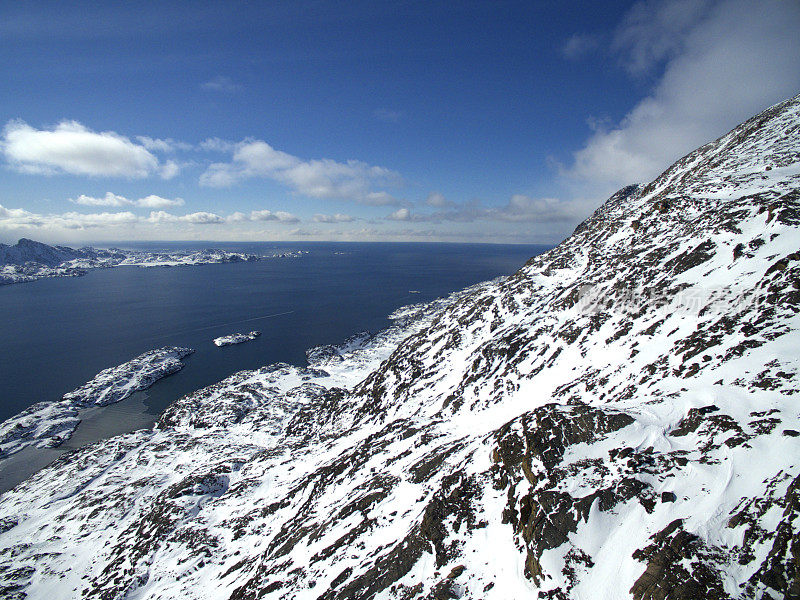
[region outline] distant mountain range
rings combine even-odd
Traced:
[[[105,255],[110,254],[106,251],[98,251],[92,248],[75,249],[65,246],[52,246],[26,238],[21,238],[15,246],[0,244],[0,267],[11,265],[23,266],[27,263],[34,263],[45,266],[54,267],[68,261],[79,259],[97,259],[100,253]],[[125,258],[120,253],[120,258]]]
[[[510,276],[470,288],[440,301],[399,310],[390,330],[309,352],[310,368],[275,365],[241,373],[178,400],[162,414],[155,429],[119,436],[73,451],[0,498],[0,588],[7,597],[257,599],[551,599],[715,600],[800,597],[800,96],[765,111],[681,159],[650,184],[629,186],[610,198],[566,240]]]
[[[0,285],[30,281],[47,277],[79,276],[85,274],[89,269],[122,266],[138,266],[143,267],[196,265],[200,264],[256,261],[266,258],[288,258],[302,256],[306,251],[277,251],[269,255],[265,256],[211,249],[196,251],[183,250],[164,252],[154,252],[137,250],[105,249],[98,249],[90,247],[75,249],[65,246],[52,246],[22,237],[15,246],[0,244]]]

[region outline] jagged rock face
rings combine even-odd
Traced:
[[[512,277],[478,286],[443,301],[398,312],[396,328],[346,347],[314,351],[310,370],[283,365],[242,373],[181,400],[164,413],[157,429],[114,438],[65,456],[0,499],[0,569],[5,595],[98,598],[481,598],[664,598],[798,598],[800,417],[797,407],[800,315],[800,98],[772,108],[683,159],[649,185],[623,188],[556,249],[534,258]]]

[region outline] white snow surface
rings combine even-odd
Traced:
[[[218,337],[213,339],[214,344],[219,347],[243,343],[254,340],[261,335],[261,331],[252,331],[246,334],[238,333]]]
[[[800,419],[797,403],[800,335],[800,98],[773,107],[678,162],[648,186],[632,186],[617,193],[556,249],[530,260],[518,273],[395,313],[395,326],[375,336],[361,335],[342,346],[311,350],[308,369],[280,364],[238,374],[175,402],[154,429],[112,438],[74,451],[0,497],[0,584],[7,593],[39,598],[213,599],[462,598],[506,600],[528,598],[789,598],[800,582],[787,541],[798,544]]]

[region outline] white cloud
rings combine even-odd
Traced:
[[[136,138],[147,150],[166,153],[172,153],[180,150],[185,151],[189,151],[195,148],[190,144],[169,138],[164,139],[152,138],[148,136],[137,136]]]
[[[236,143],[232,142],[216,137],[208,138],[199,144],[199,148],[204,151],[221,152],[233,152],[236,147]]]
[[[388,220],[399,221],[408,221],[412,219],[411,211],[407,208],[401,208],[391,213],[387,218]]]
[[[100,198],[83,195],[78,196],[76,199],[70,199],[71,203],[87,206],[98,206],[115,207],[130,206],[134,204],[132,201],[122,196],[107,192],[104,197]]]
[[[179,217],[179,220],[194,224],[220,224],[225,222],[224,218],[214,213],[206,212],[195,212]]]
[[[51,226],[57,226],[72,229],[80,229],[109,227],[135,224],[139,220],[137,216],[130,212],[125,212],[107,213],[109,212],[86,214],[71,212],[65,213],[61,215],[51,215]]]
[[[135,205],[139,207],[148,208],[164,208],[180,206],[184,205],[184,200],[181,198],[170,199],[161,197],[156,195],[150,195],[136,201]]]
[[[146,216],[139,216],[129,211],[93,213],[86,214],[73,211],[57,214],[38,214],[19,208],[8,208],[0,205],[0,232],[5,231],[31,230],[56,232],[61,231],[63,235],[77,230],[106,229],[113,235],[119,235],[112,230],[122,227],[136,227],[136,234],[129,238],[140,237],[144,239],[155,239],[147,236],[157,235],[167,239],[178,239],[174,236],[192,235],[193,226],[218,225],[227,225],[224,229],[214,230],[225,235],[247,239],[253,235],[253,225],[257,222],[267,221],[288,224],[297,223],[301,220],[293,214],[283,211],[254,211],[250,213],[235,212],[225,217],[215,213],[202,211],[179,215],[163,210],[153,210]],[[156,207],[161,205],[161,201],[173,202],[158,196],[148,196],[149,206]],[[262,235],[275,235],[275,230],[256,232]],[[134,229],[126,230],[124,235],[129,236]],[[114,194],[106,195],[112,202]],[[137,201],[137,206],[145,206]],[[70,233],[71,240],[76,238]]]
[[[179,216],[163,211],[152,211],[146,220],[151,223],[155,224],[174,223],[184,222],[186,223],[204,225],[212,224],[212,225],[225,223],[225,219],[217,214],[208,212],[197,212]]]
[[[11,166],[21,172],[45,174],[66,173],[80,175],[137,178],[145,177],[158,170],[158,160],[145,147],[136,144],[129,139],[113,132],[93,132],[76,121],[63,121],[51,130],[38,130],[21,121],[11,121],[5,126],[0,148]]]
[[[230,78],[226,76],[218,76],[201,84],[201,88],[208,90],[227,93],[234,93],[241,90],[242,86],[236,83]]]
[[[75,199],[70,199],[71,203],[87,206],[95,206],[116,207],[133,206],[145,208],[166,208],[184,205],[184,200],[180,198],[170,199],[160,197],[156,195],[152,195],[136,200],[131,200],[122,196],[108,192],[101,198],[93,197],[85,195],[81,195]]]
[[[562,171],[571,178],[591,185],[599,198],[629,183],[649,181],[687,152],[723,134],[735,125],[772,104],[796,94],[800,84],[800,6],[797,2],[729,0],[720,1],[705,9],[707,3],[688,3],[682,0],[672,0],[663,4],[638,4],[617,34],[617,47],[624,52],[631,71],[644,71],[660,60],[666,60],[663,74],[649,95],[639,102],[617,126],[598,129],[574,155],[573,164]],[[663,39],[654,31],[671,20],[668,37]]]
[[[360,161],[350,160],[343,163],[328,159],[304,160],[274,148],[265,142],[257,140],[243,142],[237,145],[231,163],[214,163],[201,175],[200,184],[213,187],[228,187],[244,179],[257,177],[271,179],[291,188],[295,193],[314,198],[327,198],[348,199],[371,205],[382,205],[397,204],[396,200],[385,191],[371,189],[376,185],[398,185],[401,179],[398,173],[382,167],[369,165]]]
[[[98,213],[85,214],[74,212],[69,212],[61,214],[50,214],[46,215],[36,214],[23,209],[11,209],[0,206],[0,229],[10,230],[35,228],[40,229],[64,229],[73,230],[112,227],[135,224],[139,219],[132,212]]]
[[[355,217],[350,215],[337,213],[333,215],[319,214],[315,214],[313,218],[314,221],[320,223],[336,223],[351,222],[355,221]]]
[[[180,166],[176,162],[172,160],[167,160],[160,168],[159,173],[162,179],[168,180],[173,178],[177,176],[180,172]]]
[[[8,229],[14,229],[22,227],[38,227],[42,225],[42,216],[35,214],[23,209],[10,209],[0,205],[0,227]]]
[[[155,224],[170,223],[174,223],[178,221],[178,217],[172,214],[165,211],[152,211],[147,219],[151,223]]]
[[[250,219],[256,221],[277,221],[285,223],[295,223],[300,221],[300,219],[294,215],[290,213],[282,211],[278,211],[274,212],[269,210],[262,210],[258,211],[252,211],[250,215]]]

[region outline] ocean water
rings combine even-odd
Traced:
[[[478,282],[515,272],[529,257],[547,250],[546,246],[510,245],[355,243],[244,244],[218,243],[213,247],[259,254],[280,250],[308,250],[301,258],[271,259],[250,263],[147,268],[127,267],[93,270],[80,278],[55,278],[0,287],[0,421],[39,401],[55,400],[89,380],[102,369],[120,364],[143,352],[163,346],[185,346],[195,349],[182,371],[161,380],[134,399],[85,417],[71,445],[147,425],[175,399],[241,370],[278,362],[306,365],[305,350],[316,345],[340,342],[360,330],[378,331],[389,325],[387,315],[404,304],[428,301]],[[216,336],[259,329],[263,334],[253,342],[218,349],[211,341]],[[126,244],[148,250],[206,248],[209,244]]]

